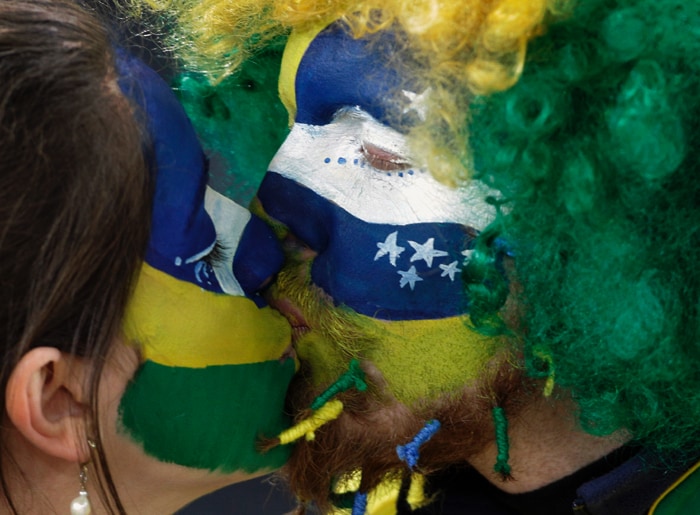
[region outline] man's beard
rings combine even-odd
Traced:
[[[332,493],[333,485],[340,479],[349,478],[353,472],[361,470],[360,492],[369,492],[384,479],[407,476],[409,469],[398,457],[396,447],[410,442],[429,420],[436,419],[442,425],[431,439],[420,448],[420,456],[416,471],[428,475],[455,464],[465,464],[474,456],[482,452],[496,438],[491,411],[498,405],[511,415],[519,411],[521,377],[517,369],[504,364],[480,386],[464,388],[462,392],[410,408],[388,397],[378,394],[376,386],[369,392],[348,391],[337,396],[344,404],[344,409],[339,418],[316,430],[313,441],[298,440],[285,470],[291,489],[301,501],[314,501],[325,514],[333,504]],[[288,400],[289,409],[301,420],[309,414],[308,407],[316,394],[307,382],[307,376],[303,368],[292,384]]]
[[[408,474],[410,469],[398,457],[396,447],[410,442],[429,420],[436,419],[442,424],[438,432],[420,448],[420,456],[416,471],[428,475],[451,465],[465,463],[473,456],[483,451],[495,438],[492,410],[496,406],[502,407],[511,418],[518,412],[524,398],[523,377],[506,350],[497,354],[486,367],[478,380],[465,385],[463,389],[409,406],[397,401],[389,391],[379,371],[369,361],[363,361],[366,351],[379,345],[352,314],[341,308],[334,307],[330,299],[315,293],[298,266],[283,269],[278,278],[275,295],[285,297],[301,308],[308,323],[313,329],[313,343],[330,346],[330,358],[324,362],[307,362],[303,344],[298,347],[303,366],[292,383],[288,397],[288,408],[298,422],[310,416],[309,407],[333,379],[319,380],[319,372],[310,368],[323,367],[322,377],[330,367],[337,378],[352,358],[360,359],[369,388],[364,392],[352,389],[335,396],[345,405],[341,416],[315,431],[315,438],[310,441],[303,439],[297,442],[285,471],[291,488],[301,501],[314,501],[324,513],[331,508],[333,484],[361,469],[360,491],[368,492],[385,479]]]

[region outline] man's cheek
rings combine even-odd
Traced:
[[[308,372],[313,388],[324,389],[347,371],[350,362],[354,359],[362,361],[382,344],[378,339],[382,332],[376,320],[359,314],[345,307],[334,307],[325,300],[317,303],[312,302],[312,312],[308,312],[310,329],[294,343],[299,359],[308,364]],[[313,297],[307,290],[301,294],[301,298]]]
[[[325,327],[323,331],[311,331],[297,342],[298,357],[309,364],[312,387],[323,389],[336,380],[347,368],[349,360],[353,358],[371,362],[381,374],[389,394],[409,407],[421,401],[436,399],[446,393],[451,393],[473,384],[481,376],[498,350],[498,340],[478,334],[468,323],[468,318],[463,316],[431,320],[383,321],[354,313],[352,317],[354,323],[337,324],[336,330]],[[353,336],[362,333],[362,342]]]
[[[459,391],[465,386],[471,385],[481,376],[498,349],[496,340],[476,333],[469,325],[467,317],[460,316],[441,319],[386,322],[378,322],[381,332],[378,336],[383,344],[367,356],[381,371],[393,396],[410,407],[421,401],[436,399],[443,394]]]
[[[326,335],[318,331],[311,331],[298,341],[296,345],[296,350],[300,360],[308,363],[309,367],[311,384],[315,388],[322,389],[332,383],[344,372],[347,367],[347,358],[336,344]]]

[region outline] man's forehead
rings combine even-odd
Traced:
[[[327,27],[311,40],[302,56],[294,77],[294,84],[296,107],[295,122],[316,125],[329,124],[338,110],[345,107],[359,107],[381,122],[400,130],[414,124],[421,111],[419,106],[412,105],[422,98],[420,94],[423,89],[410,71],[410,56],[401,50],[402,46],[399,37],[395,32],[387,30],[357,39],[353,38],[346,25],[336,22]]]

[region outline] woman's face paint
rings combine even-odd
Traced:
[[[387,32],[373,41],[352,39],[340,24],[334,24],[317,34],[291,36],[279,88],[295,121],[290,134],[271,163],[257,196],[259,212],[282,225],[307,247],[300,253],[289,247],[289,267],[280,279],[275,295],[281,308],[289,300],[301,310],[287,312],[304,330],[296,345],[301,358],[310,361],[315,384],[322,387],[347,366],[348,356],[371,360],[383,374],[393,395],[408,404],[455,390],[479,377],[494,352],[493,341],[474,333],[468,325],[469,300],[462,280],[477,235],[495,216],[494,208],[485,201],[490,191],[476,180],[455,189],[439,183],[411,152],[404,129],[420,121],[429,91],[385,64],[396,60],[393,36]]]
[[[282,466],[287,456],[285,448],[275,449],[265,454],[257,453],[256,446],[260,436],[274,437],[290,423],[283,413],[286,390],[295,370],[295,361],[286,354],[290,343],[290,328],[282,316],[268,307],[260,309],[246,297],[215,294],[161,272],[144,263],[126,318],[125,331],[130,340],[139,343],[144,361],[122,398],[120,412],[123,431],[141,444],[147,453],[161,460],[191,467],[231,472],[237,470],[250,472]]]
[[[286,391],[297,365],[290,351],[291,331],[286,319],[266,305],[256,292],[281,266],[282,254],[272,233],[262,221],[207,186],[207,162],[189,120],[166,84],[151,70],[135,59],[120,55],[118,62],[121,89],[138,106],[148,128],[153,149],[155,187],[151,237],[142,268],[125,316],[124,331],[128,341],[139,349],[143,361],[128,385],[119,405],[118,431],[138,443],[147,454],[161,461],[205,470],[252,472],[277,468],[288,458],[284,447],[262,455],[256,448],[260,436],[274,436],[290,424],[283,412]]]

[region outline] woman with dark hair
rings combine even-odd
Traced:
[[[286,452],[258,453],[257,436],[276,433],[288,423],[282,412],[284,395],[296,365],[289,352],[290,330],[285,320],[261,301],[255,293],[280,264],[281,256],[271,233],[248,212],[207,188],[207,163],[189,122],[165,83],[143,63],[114,48],[104,27],[86,8],[71,0],[3,0],[0,6],[0,321],[2,352],[3,421],[0,430],[0,512],[23,513],[114,513],[172,513],[192,500],[219,487],[277,468],[286,460]]]

